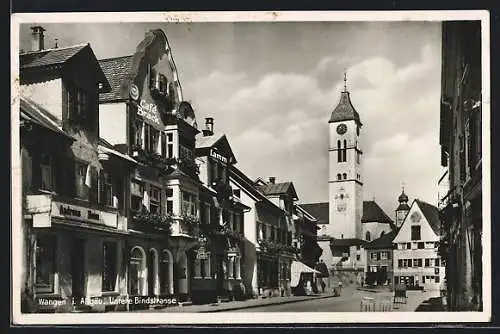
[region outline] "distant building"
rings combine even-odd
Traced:
[[[395,211],[396,213],[396,227],[399,228],[402,224],[406,216],[410,209],[409,205],[408,204],[408,197],[405,193],[403,188],[402,192],[398,198],[399,205],[398,206]]]
[[[482,200],[482,105],[481,26],[481,21],[470,21],[456,22],[442,22],[442,75],[440,125],[441,165],[447,169],[440,179],[440,189],[445,184],[448,188],[448,192],[440,197],[443,240],[441,251],[447,267],[446,282],[449,308],[454,311],[471,310],[482,310],[483,306],[482,280],[483,276],[482,259],[482,229],[483,223]]]
[[[372,285],[384,285],[393,286],[393,273],[394,275],[393,266],[394,247],[393,240],[397,234],[397,230],[393,230],[389,232],[365,245],[366,253],[367,251],[366,262],[365,284]]]
[[[427,290],[437,290],[441,288],[445,276],[444,269],[444,265],[438,253],[438,249],[440,241],[440,229],[439,212],[437,207],[423,201],[415,199],[412,204],[408,213],[392,242],[395,244],[393,260],[394,284],[404,284],[409,288],[423,287]]]

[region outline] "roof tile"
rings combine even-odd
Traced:
[[[111,86],[111,91],[108,93],[102,93],[99,98],[101,102],[107,102],[117,100],[123,98],[121,94],[121,87],[122,83],[128,74],[131,68],[133,56],[133,55],[99,60],[100,65],[109,82]]]
[[[299,206],[308,212],[314,217],[318,220],[317,224],[328,224],[329,222],[329,203],[327,202],[323,202],[319,203],[315,203],[301,204]]]
[[[35,52],[31,52],[20,54],[20,68],[26,68],[51,65],[62,64],[69,60],[89,44],[81,44],[65,48],[49,49]]]

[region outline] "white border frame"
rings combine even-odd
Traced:
[[[13,324],[138,324],[142,325],[155,324],[233,324],[328,323],[373,323],[386,322],[395,323],[486,322],[491,321],[491,232],[490,109],[490,31],[489,12],[485,10],[471,10],[469,11],[354,11],[336,12],[332,11],[240,12],[157,12],[55,13],[20,13],[11,15],[11,84],[12,92],[19,92],[19,27],[21,23],[36,22],[40,24],[52,22],[64,23],[129,22],[163,22],[167,23],[208,22],[247,22],[354,21],[421,21],[480,20],[482,28],[482,89],[483,173],[482,181],[483,205],[483,312],[363,313],[359,312],[255,313],[237,313],[225,312],[222,317],[207,313],[145,313],[59,314],[22,314],[20,309],[21,283],[19,279],[22,264],[21,239],[18,235],[21,218],[20,208],[22,199],[20,183],[21,176],[20,157],[18,153],[19,141],[19,97],[17,93],[11,96],[11,119],[12,203],[12,288],[11,292]]]

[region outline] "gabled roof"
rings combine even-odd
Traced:
[[[393,241],[396,236],[398,232],[399,231],[395,229],[385,234],[381,237],[372,241],[366,245],[365,244],[365,249],[391,249],[393,246]]]
[[[237,162],[234,154],[227,138],[225,134],[214,134],[210,136],[203,136],[203,134],[198,133],[196,137],[196,149],[202,150],[216,147],[221,148],[226,151],[230,154],[229,158],[231,159],[231,165]]]
[[[375,201],[363,201],[363,215],[361,221],[363,223],[376,222],[380,223],[384,223],[394,226],[394,222],[392,220]]]
[[[30,72],[32,69],[39,68],[48,68],[65,66],[86,52],[89,57],[95,64],[95,68],[91,68],[85,69],[89,75],[95,75],[96,81],[100,84],[99,91],[102,92],[108,92],[111,88],[109,83],[89,43],[67,47],[50,49],[33,52],[23,53],[19,55],[21,74],[21,78],[26,75],[26,71]]]
[[[322,203],[317,203],[299,204],[299,206],[308,212],[317,219],[317,223],[320,224],[328,224],[329,222],[329,203],[327,202],[320,202]]]
[[[310,213],[302,207],[296,204],[294,204],[294,208],[304,214],[304,216],[308,218],[308,220],[315,222],[317,221],[317,218],[315,217]]]
[[[259,185],[257,186],[260,191],[267,196],[280,195],[291,195],[293,199],[297,200],[299,198],[298,197],[292,182],[285,182],[281,183],[268,183],[263,185]]]
[[[87,46],[90,44],[81,44],[68,47],[52,49],[49,49],[33,52],[24,53],[20,54],[20,67],[25,68],[51,65],[62,64],[66,62],[78,53]]]
[[[62,135],[72,140],[74,140],[69,134],[65,132],[59,124],[58,120],[46,110],[41,106],[36,103],[25,97],[20,97],[20,117],[31,122],[32,122],[57,134]]]
[[[251,197],[252,197],[258,202],[263,202],[277,210],[282,211],[280,212],[285,213],[285,211],[275,204],[256,188],[254,182],[247,176],[241,171],[233,165],[230,165],[229,170],[229,174],[233,181],[239,184],[242,188],[244,190],[249,193]]]
[[[440,236],[440,226],[439,211],[437,207],[421,200],[417,199],[415,199],[416,204],[418,205],[429,224],[436,235]]]
[[[107,93],[100,94],[99,98],[100,102],[106,102],[123,99],[127,99],[127,96],[123,97],[120,88],[123,81],[131,69],[133,56],[129,54],[129,56],[118,57],[99,60],[100,65],[109,82],[111,86],[111,91]]]
[[[351,120],[355,120],[357,124],[361,124],[360,118],[358,113],[353,106],[351,102],[349,92],[347,91],[343,91],[340,98],[339,103],[333,111],[330,118],[329,123],[334,122]]]

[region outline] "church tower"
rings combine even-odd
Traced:
[[[361,222],[363,206],[363,183],[362,154],[360,138],[362,124],[358,113],[353,106],[350,99],[350,94],[347,89],[347,78],[344,72],[344,89],[341,93],[339,103],[333,111],[329,121],[329,223],[327,227],[327,234],[334,238],[361,238]]]
[[[406,216],[410,209],[410,207],[408,204],[408,197],[405,193],[404,191],[404,187],[403,186],[402,191],[402,192],[398,198],[399,205],[398,206],[396,210],[396,227],[399,228],[402,224]]]

